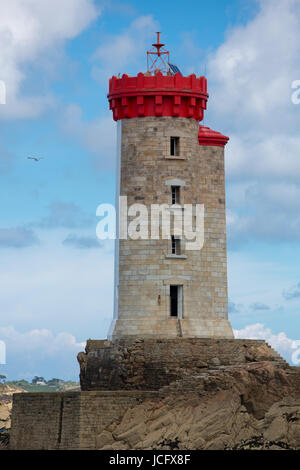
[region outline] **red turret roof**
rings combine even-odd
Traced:
[[[200,145],[213,146],[217,146],[224,147],[227,143],[229,139],[230,138],[220,133],[202,125],[200,125],[199,128],[198,138],[199,142]]]

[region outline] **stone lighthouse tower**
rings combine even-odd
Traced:
[[[173,217],[175,212],[181,212],[183,221],[188,209],[192,206],[192,219],[195,223],[195,206],[201,207],[203,242],[200,248],[188,250],[186,236],[177,234],[172,223],[167,237],[154,232],[149,220],[147,236],[143,230],[140,237],[130,237],[122,225],[124,221],[118,224],[115,260],[115,299],[114,318],[108,335],[110,339],[133,337],[153,338],[198,337],[232,338],[233,334],[228,318],[225,200],[224,148],[229,138],[200,124],[208,98],[206,77],[193,75],[185,77],[169,61],[169,53],[161,42],[157,32],[157,41],[147,54],[148,70],[133,77],[124,74],[120,79],[114,76],[110,79],[108,99],[117,127],[117,210],[121,198],[123,205],[121,218],[130,221],[130,206],[138,204],[148,211],[149,216],[154,205],[174,206]]]

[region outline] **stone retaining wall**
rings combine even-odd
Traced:
[[[15,394],[13,400],[12,425],[10,439],[10,450],[28,450],[37,449],[44,450],[67,449],[97,449],[96,439],[103,429],[112,422],[118,423],[128,408],[134,407],[146,398],[156,397],[158,392],[120,391],[112,392],[75,392],[21,393]]]
[[[195,338],[161,339],[147,339],[133,340],[128,338],[112,342],[108,341],[98,341],[88,340],[85,353],[79,353],[78,358],[81,370],[80,377],[82,390],[118,390],[122,389],[157,390],[187,375],[197,373],[200,369],[241,364],[266,360],[279,362],[284,365],[288,364],[263,340],[222,339],[224,340]]]

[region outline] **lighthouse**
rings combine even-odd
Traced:
[[[174,64],[170,63],[170,55],[161,42],[157,32],[157,39],[147,54],[147,72],[133,76],[112,77],[109,82],[108,102],[114,118],[117,123],[117,177],[116,206],[118,215],[115,254],[115,289],[114,316],[107,338],[114,340],[127,337],[138,338],[234,338],[228,315],[225,196],[224,148],[229,138],[198,123],[203,120],[208,98],[206,77],[193,74],[185,77]],[[153,222],[149,222],[146,237],[145,230],[141,230],[141,236],[129,237],[127,228],[130,218],[130,207],[138,206],[141,212],[151,214],[156,206],[169,209],[170,218],[180,215],[183,222],[191,208],[191,225],[195,224],[196,214],[203,220],[198,221],[203,233],[202,243],[193,250],[184,233],[178,235],[171,220],[168,234],[161,235],[164,225],[159,215],[158,229],[153,233]]]

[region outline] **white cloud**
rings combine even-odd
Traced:
[[[285,291],[284,289],[282,294],[285,299],[288,300],[296,299],[300,297],[300,281],[299,283],[286,290]]]
[[[116,142],[116,127],[111,114],[89,121],[84,121],[81,108],[75,104],[71,104],[66,108],[61,121],[61,127],[65,134],[77,140],[81,146],[85,148],[93,154],[93,164],[96,169],[111,168],[115,168]]]
[[[113,300],[113,242],[105,243],[96,250],[78,250],[65,247],[62,243],[70,231],[61,229],[48,232],[41,230],[37,233],[42,243],[24,250],[3,250],[1,254],[0,274],[1,298],[0,340],[5,341],[7,349],[7,365],[0,368],[10,378],[31,378],[36,375],[48,377],[78,378],[79,368],[76,358],[77,353],[84,349],[86,338],[105,338],[112,318]],[[80,229],[80,235],[86,237],[90,234]]]
[[[97,235],[91,236],[84,236],[73,234],[69,234],[65,240],[62,241],[64,245],[79,249],[98,249],[103,246],[103,243],[98,240],[96,236]]]
[[[249,325],[240,330],[234,330],[235,338],[250,339],[260,339],[264,340],[290,363],[293,364],[293,360],[292,356],[295,352],[297,348],[296,347],[295,340],[288,338],[284,331],[277,334],[272,333],[271,329],[265,327],[263,324],[257,323],[258,324]]]
[[[208,80],[210,96],[209,107],[210,118],[214,127],[232,137],[226,149],[226,173],[228,177],[228,223],[230,239],[236,242],[255,238],[276,241],[299,240],[300,226],[300,158],[300,146],[299,129],[300,107],[291,103],[292,82],[300,77],[299,47],[300,37],[300,4],[298,0],[259,0],[259,11],[246,25],[233,28],[228,33],[224,42],[208,60]]]
[[[91,226],[97,219],[86,213],[77,204],[70,202],[57,201],[53,201],[48,207],[48,214],[36,222],[31,225],[34,226],[47,229],[56,228],[78,228],[82,227]]]
[[[155,38],[153,31],[157,31],[158,25],[151,15],[144,15],[136,18],[129,26],[129,27],[119,34],[108,36],[102,42],[93,55],[92,60],[93,64],[92,71],[92,75],[95,80],[107,88],[108,80],[112,75],[120,73],[131,73],[135,74],[146,69],[146,51]],[[96,169],[115,169],[116,136],[116,128],[110,112],[108,114],[92,120],[85,120],[83,116],[82,109],[76,104],[71,104],[66,108],[61,120],[61,127],[65,134],[75,138],[80,145],[93,154],[93,164]]]
[[[102,6],[104,10],[114,14],[115,15],[122,15],[129,16],[136,15],[137,11],[135,7],[131,4],[124,1],[125,0],[120,1],[114,0],[106,0],[102,2]]]
[[[242,185],[238,183],[238,187],[234,194],[234,182],[233,185],[233,194],[230,195],[229,202],[230,208],[227,215],[228,236],[231,242],[236,243],[254,238],[262,240],[273,241],[300,241],[300,185],[286,182],[278,182],[260,181],[252,181]]]
[[[1,2],[0,11],[0,79],[5,82],[7,94],[6,99],[6,105],[1,106],[0,111],[2,117],[35,117],[42,111],[44,107],[53,104],[53,97],[49,95],[45,96],[22,96],[21,88],[26,80],[25,66],[29,64],[37,66],[39,62],[44,60],[47,55],[50,63],[52,54],[57,54],[58,49],[63,45],[64,41],[73,38],[85,29],[92,20],[96,18],[99,13],[94,4],[93,0],[48,0],[12,0]]]
[[[264,303],[260,302],[255,302],[250,305],[250,307],[251,309],[256,311],[265,310],[270,310],[270,307]]]
[[[78,377],[79,367],[76,363],[76,357],[77,353],[85,348],[85,342],[77,342],[74,336],[69,333],[61,333],[55,334],[51,331],[47,329],[35,329],[24,332],[20,332],[11,325],[7,327],[0,327],[0,339],[5,342],[6,348],[6,356],[7,364],[3,369],[9,376],[9,378],[18,379],[26,378],[31,379],[36,375],[45,376],[52,378],[51,373],[60,378],[74,378]]]
[[[41,244],[22,250],[2,250],[0,269],[1,301],[1,318],[0,327],[6,327],[12,324],[16,326],[18,330],[25,331],[33,329],[46,329],[57,332],[62,331],[70,331],[82,340],[90,337],[105,338],[112,314],[113,296],[113,243],[105,243],[96,250],[74,250],[62,244],[70,232],[67,228],[48,232],[41,230],[37,232]],[[93,232],[80,230],[80,236],[90,236]]]
[[[216,53],[209,62],[209,76],[213,84],[213,100],[215,111],[223,115],[230,116],[230,122],[239,129],[247,123],[257,127],[258,131],[267,128],[272,130],[275,124],[281,128],[289,128],[291,123],[283,111],[295,110],[291,102],[291,87],[292,81],[300,77],[300,68],[297,43],[299,45],[300,35],[300,4],[298,0],[259,0],[260,10],[256,17],[245,25],[237,27],[230,31],[224,44],[220,46]],[[294,122],[293,130],[297,127]]]
[[[292,247],[289,251],[285,250],[282,257],[280,251],[272,249],[265,254],[265,247],[261,250],[253,250],[253,244],[250,249],[238,251],[228,251],[228,274],[229,296],[230,300],[235,304],[231,306],[231,311],[234,315],[238,313],[240,320],[251,322],[263,322],[262,316],[267,317],[268,321],[272,319],[282,321],[282,313],[278,317],[277,313],[284,307],[286,313],[291,312],[289,303],[286,303],[282,297],[282,291],[296,284],[299,280],[299,271],[298,254]],[[254,303],[265,304],[271,308],[267,311],[262,311],[256,312],[249,308]],[[235,321],[237,317],[232,316],[232,320]],[[251,320],[254,316],[257,320]]]
[[[7,345],[9,344],[13,347],[14,353],[19,353],[38,352],[42,356],[52,356],[70,347],[73,352],[85,347],[85,343],[77,343],[75,337],[68,333],[61,333],[54,335],[49,329],[34,329],[24,333],[19,332],[12,326],[0,328],[0,335]]]
[[[101,83],[106,82],[108,78],[119,73],[130,73],[132,65],[134,74],[146,70],[146,50],[155,38],[153,32],[158,30],[158,23],[154,20],[152,15],[145,15],[135,19],[125,31],[118,35],[113,35],[107,38],[105,42],[98,47],[93,56],[95,63],[92,74],[95,79]],[[141,67],[141,70],[137,70],[137,66]]]
[[[229,176],[235,180],[245,180],[251,178],[263,177],[265,181],[281,181],[284,179],[300,184],[300,161],[299,157],[300,143],[300,139],[297,132],[293,135],[278,133],[274,127],[273,133],[260,127],[257,131],[258,135],[247,135],[242,131],[238,134],[231,135],[230,142],[226,150],[226,168]],[[254,134],[256,129],[254,125],[251,129]],[[298,120],[300,119],[300,105],[297,113],[299,113]],[[265,130],[264,136],[259,135]]]
[[[15,228],[0,228],[0,247],[19,248],[23,248],[31,246],[38,243],[38,239],[32,230],[28,228],[24,227],[17,227]]]

